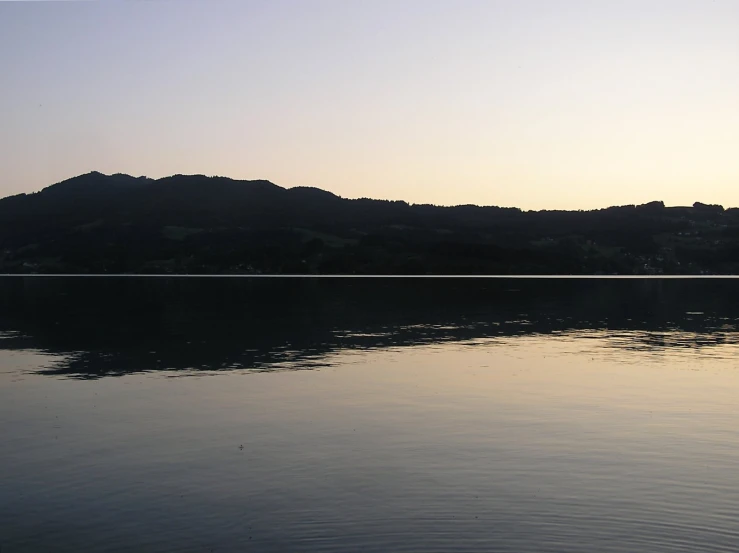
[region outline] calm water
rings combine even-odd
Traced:
[[[0,546],[2,553],[56,551],[475,552],[614,552],[739,551],[739,280],[713,280],[227,279],[109,279],[5,277],[0,279]]]

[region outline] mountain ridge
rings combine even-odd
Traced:
[[[661,201],[588,210],[550,210],[526,211],[513,207],[464,205],[442,206],[365,198],[348,199],[315,187],[282,187],[268,180],[235,180],[228,177],[178,174],[158,179],[94,171],[52,184],[37,192],[0,199],[0,272],[121,273],[217,273],[492,274],[694,274],[739,272],[739,210],[697,202],[691,207],[667,207]]]

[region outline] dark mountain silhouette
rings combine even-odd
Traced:
[[[405,202],[364,199],[350,200],[316,188],[300,187],[286,189],[264,180],[246,181],[198,175],[176,175],[156,180],[92,172],[50,186],[37,193],[17,195],[0,200],[0,271],[12,273],[212,273],[403,274],[564,274],[735,273],[739,268],[739,210],[699,203],[691,207],[665,207],[661,201],[589,211],[528,211],[500,207],[412,205]]]

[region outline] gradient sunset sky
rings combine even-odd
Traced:
[[[0,195],[29,192],[89,170],[160,177],[176,173],[198,173],[248,179],[266,178],[282,186],[316,186],[346,197],[400,198],[414,203],[506,205],[528,209],[559,208],[578,209],[661,200],[672,206],[701,201],[739,207],[739,0],[209,0],[102,1],[0,2]]]

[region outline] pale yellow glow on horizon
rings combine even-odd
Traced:
[[[358,3],[330,0],[257,2],[224,0],[216,10],[211,3],[58,3],[32,6],[0,5],[0,60],[9,70],[6,88],[0,94],[8,115],[0,141],[0,163],[4,168],[0,195],[32,191],[89,170],[161,177],[178,173],[221,175],[239,179],[267,179],[284,187],[315,186],[347,198],[366,197],[445,205],[468,204],[514,206],[526,209],[588,209],[661,200],[668,205],[689,205],[696,201],[739,207],[739,3],[726,0],[625,0],[620,3],[528,0],[451,3],[440,0]]]

